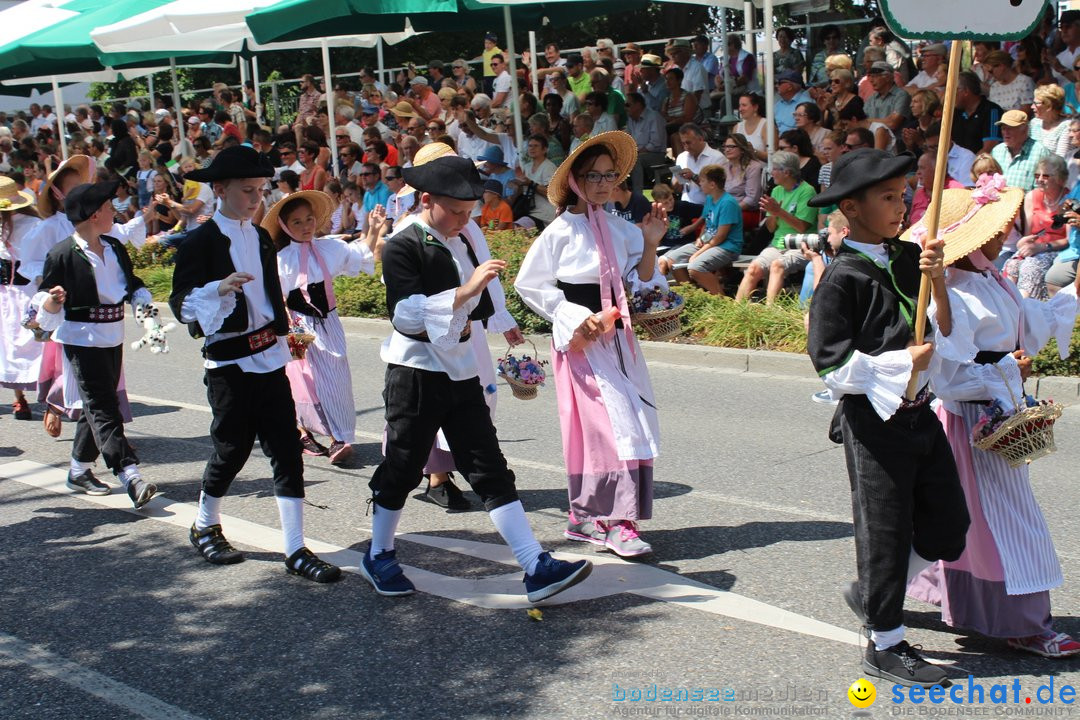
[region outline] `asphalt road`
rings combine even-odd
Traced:
[[[522,403],[501,384],[497,424],[533,528],[547,549],[596,558],[598,568],[587,582],[542,608],[542,621],[529,618],[520,574],[484,513],[449,514],[413,499],[406,506],[397,548],[422,592],[403,600],[378,597],[354,571],[335,585],[319,586],[284,574],[268,461],[256,451],[223,505],[225,532],[249,557],[239,566],[211,567],[196,555],[186,540],[210,443],[198,347],[178,330],[169,355],[127,352],[127,383],[137,416],[128,433],[162,495],[139,513],[119,493],[97,501],[62,489],[73,425],[55,440],[0,407],[0,718],[579,718],[635,716],[803,715],[850,716],[847,687],[861,676],[858,626],[838,593],[855,572],[848,487],[841,449],[825,438],[831,408],[809,402],[817,381],[741,374],[669,363],[651,363],[664,436],[657,466],[655,518],[642,527],[657,553],[649,562],[627,563],[561,538],[567,504],[553,386]],[[352,569],[369,536],[366,484],[380,458],[382,366],[376,337],[361,329],[349,337],[360,436],[349,468],[308,458],[306,531],[316,549]],[[1080,660],[1056,662],[1018,654],[1000,642],[945,627],[933,607],[909,601],[909,638],[965,685],[969,673],[986,686],[1020,679],[1020,705],[974,708],[992,715],[1047,708],[1022,702],[1050,679],[1080,685]],[[1058,424],[1059,453],[1033,465],[1033,481],[1060,553],[1067,584],[1052,594],[1059,629],[1080,635],[1080,529],[1075,467],[1080,459],[1080,410],[1072,409]],[[700,702],[632,701],[633,696],[679,688],[701,692]],[[881,683],[872,716],[924,711],[926,706],[894,707]]]

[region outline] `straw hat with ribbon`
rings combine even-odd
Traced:
[[[262,220],[260,224],[270,235],[278,249],[285,247],[291,242],[291,238],[285,233],[284,223],[281,219],[281,213],[296,201],[305,200],[309,203],[316,218],[316,232],[325,226],[334,211],[334,203],[331,197],[323,191],[311,190],[305,190],[290,194],[273,205]]]
[[[607,131],[594,136],[582,143],[559,165],[548,186],[547,195],[552,205],[559,207],[569,204],[573,197],[570,184],[570,171],[576,160],[585,150],[596,145],[603,145],[607,147],[611,155],[619,177],[616,184],[623,182],[629,175],[637,161],[637,145],[632,136],[623,131]]]
[[[447,144],[439,142],[433,142],[421,147],[416,153],[412,162],[412,167],[418,167],[439,157],[456,155],[455,151]],[[398,191],[397,196],[399,198],[408,196],[414,193],[415,189],[406,184]]]
[[[948,266],[969,255],[1000,234],[1008,232],[1024,201],[1023,189],[1006,187],[1005,178],[999,174],[984,174],[979,179],[974,189],[951,189],[943,191],[938,235],[944,239],[944,264]],[[901,239],[923,243],[928,233],[925,222],[929,216],[924,216],[922,220],[902,234]]]
[[[14,181],[8,177],[4,176],[0,176],[0,211],[14,211],[23,208],[29,207],[35,205],[35,199],[33,194],[28,191],[20,191]]]
[[[55,182],[63,172],[69,169],[75,169],[79,176],[79,184],[91,183],[94,179],[93,161],[88,155],[73,155],[59,165],[50,175],[40,190],[37,202],[39,211],[43,218],[50,217],[63,207],[63,197],[58,197],[59,189],[55,187]]]

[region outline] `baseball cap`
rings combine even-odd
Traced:
[[[893,71],[893,67],[884,61],[875,61],[871,66],[868,74],[891,74]]]
[[[410,80],[410,85],[421,86],[428,86],[429,83],[426,77],[418,75]]]
[[[1027,114],[1023,111],[1019,110],[1009,110],[1003,114],[1001,118],[995,125],[1005,125],[1011,127],[1017,127],[1027,125],[1029,121]]]
[[[776,80],[777,84],[784,82],[789,82],[801,87],[804,85],[801,74],[796,71],[790,70],[781,72],[777,75]]]
[[[922,48],[921,53],[924,55],[930,54],[944,56],[948,53],[944,43],[931,43]]]

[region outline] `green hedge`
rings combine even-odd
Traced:
[[[682,286],[678,290],[686,299],[686,307],[680,319],[683,329],[682,341],[713,346],[806,353],[805,311],[794,297],[782,295],[772,307],[759,303],[737,303],[730,298],[713,296],[697,288]],[[525,255],[536,235],[535,231],[510,230],[486,232],[492,256],[507,261],[508,266],[502,278],[507,298],[507,308],[524,332],[534,334],[550,333],[551,325],[528,308],[512,287]],[[354,317],[387,318],[385,289],[381,281],[381,267],[377,265],[374,276],[362,275],[356,278],[338,277],[334,283],[340,315]],[[135,265],[156,300],[166,301],[171,287],[172,265],[172,251],[155,250],[152,245],[132,254]],[[1034,360],[1034,372],[1038,375],[1080,376],[1080,329],[1076,329],[1072,338],[1070,358],[1063,361],[1058,358],[1056,342],[1052,341]]]

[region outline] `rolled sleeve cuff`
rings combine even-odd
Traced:
[[[556,350],[565,351],[569,346],[575,332],[587,318],[594,314],[589,308],[567,301],[563,301],[556,307],[552,320],[552,327],[553,344]]]
[[[507,310],[503,309],[498,311],[488,320],[487,327],[487,331],[492,334],[499,334],[507,332],[514,329],[518,326],[512,315]]]
[[[187,322],[197,321],[204,335],[208,336],[218,331],[228,316],[235,310],[236,304],[235,293],[229,293],[224,296],[219,295],[217,290],[219,283],[215,281],[193,291],[184,298],[181,309],[182,321]]]
[[[62,324],[64,317],[63,308],[54,313],[45,309],[44,305],[50,296],[48,292],[41,291],[35,294],[31,301],[32,307],[38,311],[35,320],[42,331],[49,332],[54,331]]]
[[[891,418],[903,401],[907,385],[910,379],[913,365],[911,354],[906,350],[896,350],[872,356],[856,350],[847,363],[825,375],[823,380],[835,399],[845,395],[866,395],[877,414],[884,420]]]
[[[131,301],[132,307],[135,308],[144,305],[153,303],[153,298],[151,293],[145,288],[140,288],[133,293]]]
[[[460,341],[460,337],[468,322],[467,304],[455,310],[453,306],[456,297],[457,287],[429,296],[418,294],[409,297],[395,305],[393,323],[399,331],[414,333],[422,331],[426,333],[430,342],[437,347],[452,347]]]

